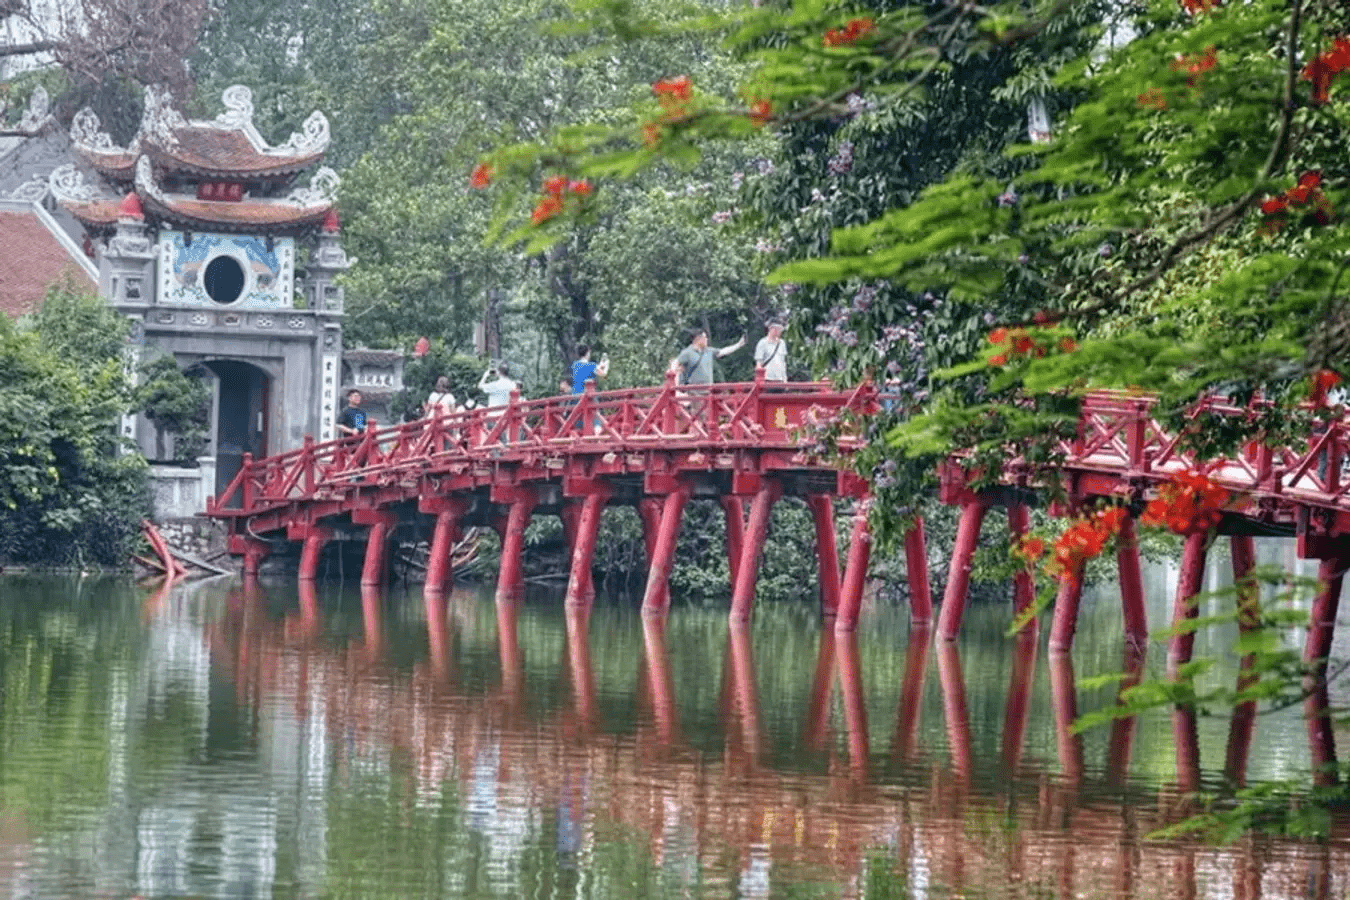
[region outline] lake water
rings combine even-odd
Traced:
[[[461,590],[428,608],[415,588],[376,594],[330,584],[302,593],[293,581],[247,585],[228,577],[159,591],[118,580],[10,576],[0,579],[0,898],[449,898],[1341,898],[1350,896],[1350,828],[1338,823],[1328,842],[1249,837],[1227,846],[1146,837],[1184,812],[1177,781],[1222,782],[1230,734],[1226,715],[1196,723],[1201,772],[1178,771],[1172,719],[1166,712],[1073,736],[1057,723],[1114,701],[1114,687],[1071,689],[1075,679],[1122,669],[1121,618],[1111,585],[1088,594],[1071,662],[1005,636],[1007,606],[973,606],[955,647],[910,634],[903,609],[868,610],[856,639],[837,641],[802,607],[762,602],[748,631],[728,631],[725,609],[677,607],[662,628],[623,602],[598,602],[588,618],[568,617],[555,591],[529,596],[520,606],[498,610],[488,589]],[[1246,779],[1306,778],[1311,755],[1298,709],[1260,717],[1245,765]],[[1151,626],[1165,625],[1175,575],[1160,565],[1147,573]],[[1160,674],[1165,654],[1153,644],[1143,665]],[[1233,680],[1238,662],[1227,658],[1213,677]],[[1222,645],[1221,634],[1201,637],[1198,654]]]

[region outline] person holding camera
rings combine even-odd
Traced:
[[[493,407],[504,406],[509,403],[511,394],[519,390],[519,384],[509,376],[509,367],[505,362],[489,367],[480,380],[477,388],[487,395],[486,407]]]

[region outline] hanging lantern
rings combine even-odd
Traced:
[[[427,337],[423,336],[418,338],[413,349],[413,354],[415,358],[422,358],[429,352],[430,343]]]

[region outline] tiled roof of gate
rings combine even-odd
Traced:
[[[76,257],[79,250],[41,208],[29,203],[0,202],[0,311],[12,318],[31,312],[41,302],[49,286],[68,276],[76,283],[96,288],[96,279],[90,270],[91,264]]]

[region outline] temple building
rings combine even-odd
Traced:
[[[136,355],[171,354],[183,370],[203,377],[211,390],[210,439],[201,463],[201,495],[177,502],[188,508],[225,486],[238,470],[245,454],[268,455],[299,447],[307,434],[318,440],[333,439],[344,371],[342,329],[344,296],[336,278],[353,263],[342,250],[336,208],[337,173],[321,165],[330,137],[327,119],[316,111],[282,145],[268,145],[254,125],[251,90],[236,85],[223,92],[224,112],[209,121],[184,119],[163,91],[149,90],[140,130],[126,147],[116,145],[90,109],[76,115],[69,135],[80,162],[52,170],[48,185],[57,202],[80,222],[96,261],[99,292],[131,321]],[[164,440],[150,420],[136,415],[123,423],[124,432],[152,460],[165,458]]]

